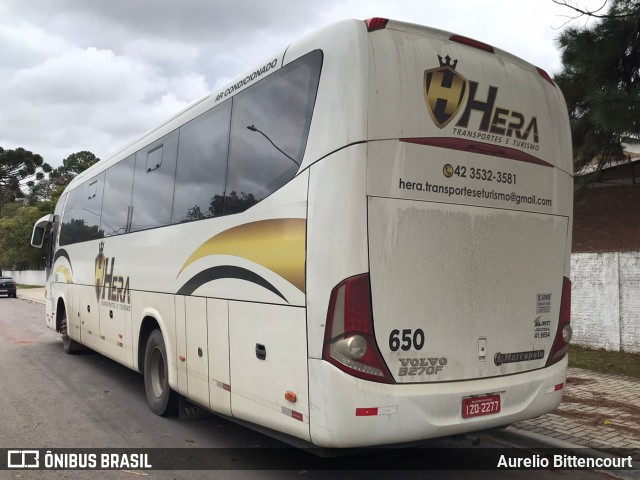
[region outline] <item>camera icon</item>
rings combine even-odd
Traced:
[[[39,468],[39,457],[40,453],[39,450],[8,450],[7,455],[7,468],[24,469],[35,468]]]

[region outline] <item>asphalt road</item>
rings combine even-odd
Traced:
[[[0,302],[0,448],[160,448],[175,449],[216,448],[237,449],[227,464],[240,465],[255,458],[252,453],[255,449],[284,447],[281,442],[217,416],[196,420],[156,417],[147,406],[142,376],[96,353],[87,351],[65,356],[59,335],[45,327],[44,306],[19,299],[1,298]],[[386,466],[384,470],[334,470],[330,472],[304,468],[304,460],[299,470],[245,470],[187,471],[37,471],[11,470],[0,471],[0,479],[83,479],[87,478],[126,479],[273,478],[340,478],[344,479],[429,478],[496,478],[496,471],[400,471],[396,453],[376,453],[376,459]],[[481,447],[498,447],[506,445],[493,437],[469,435],[428,442],[424,446],[459,448],[459,465],[465,465],[467,456],[476,455]],[[571,472],[523,471],[498,472],[501,478],[574,478],[601,479],[610,477],[603,473],[576,470]],[[288,451],[296,458],[304,459],[308,453],[296,449]]]

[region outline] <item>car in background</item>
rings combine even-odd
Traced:
[[[9,298],[10,297],[16,298],[16,290],[17,286],[15,281],[10,277],[0,277],[0,295],[6,294]]]

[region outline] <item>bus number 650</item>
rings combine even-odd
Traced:
[[[423,348],[425,339],[424,333],[422,329],[417,329],[413,331],[410,329],[402,329],[402,334],[400,337],[400,330],[395,329],[391,331],[389,338],[389,346],[390,350],[395,352],[399,349],[406,351],[410,350],[412,347],[419,351]]]

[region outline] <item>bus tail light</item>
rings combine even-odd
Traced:
[[[346,279],[333,289],[330,297],[323,352],[323,359],[349,374],[359,378],[384,383],[393,383],[393,380],[382,358],[375,341],[373,330],[369,275],[363,274]]]
[[[554,81],[552,79],[546,71],[539,67],[536,67],[537,70],[540,76],[552,85],[556,86],[555,85]]]
[[[385,18],[375,17],[364,20],[367,27],[368,32],[384,29],[386,26],[389,20]]]
[[[568,350],[569,344],[572,338],[572,329],[570,324],[571,304],[571,282],[567,277],[563,277],[563,281],[559,320],[556,335],[547,361],[546,366],[550,366],[561,360],[566,354]]]
[[[482,50],[486,52],[494,54],[495,52],[492,46],[465,36],[454,34],[448,39],[451,41],[466,45],[475,48]]]

